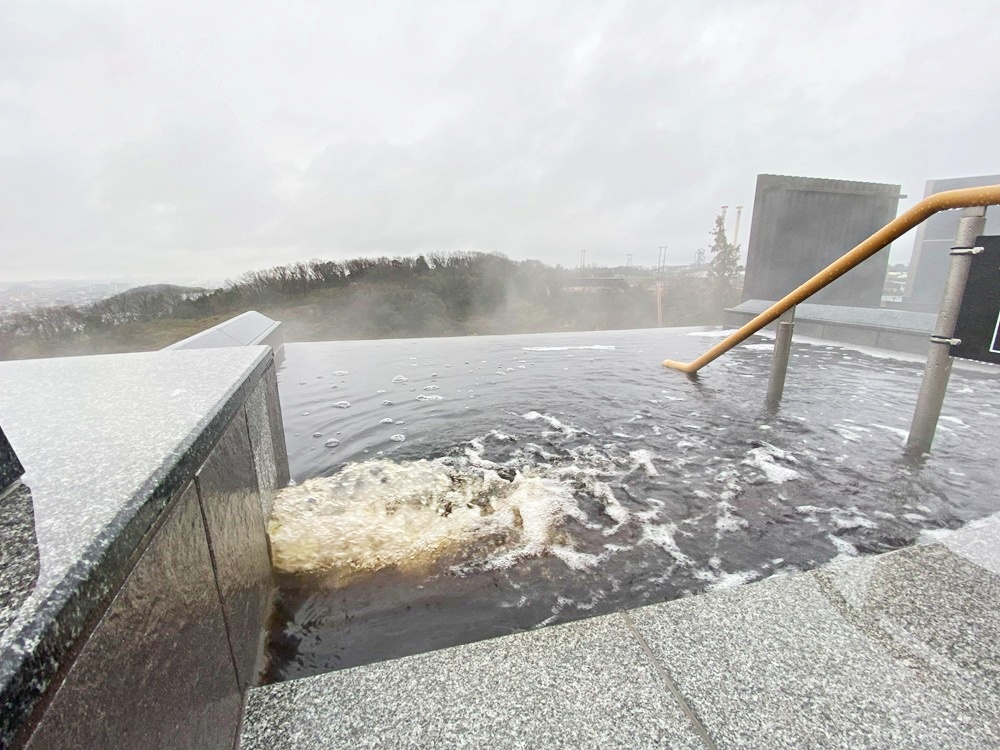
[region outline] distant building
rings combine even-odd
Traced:
[[[742,299],[776,300],[783,297],[897,216],[900,185],[762,174],[757,181]],[[880,307],[888,260],[887,248],[809,299],[812,303],[867,307]]]
[[[928,312],[936,312],[940,303],[949,261],[949,251],[955,239],[960,215],[959,211],[948,211],[935,214],[919,226],[914,243],[907,283],[901,306],[906,309]],[[996,184],[1000,184],[1000,174],[947,179],[927,180],[924,197],[948,190]],[[1000,233],[1000,207],[989,207],[987,211],[987,222],[985,234],[995,235]]]
[[[889,270],[886,275],[881,300],[883,306],[898,308],[903,299],[903,295],[907,284],[907,271],[895,271]]]

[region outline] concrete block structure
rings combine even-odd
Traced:
[[[896,217],[900,185],[762,174],[757,179],[742,300],[778,300]],[[814,296],[811,301],[818,304],[879,307],[888,261],[888,247]]]
[[[918,227],[914,243],[907,283],[903,297],[902,308],[921,312],[936,312],[940,303],[949,262],[949,250],[956,236],[960,212],[954,211],[936,213]],[[1000,184],[1000,174],[929,180],[926,184],[924,197],[950,190]],[[987,210],[987,222],[984,234],[993,235],[1000,234],[1000,211],[995,207]]]

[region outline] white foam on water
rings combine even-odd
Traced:
[[[641,449],[629,452],[629,455],[633,460],[636,468],[641,468],[645,473],[647,477],[655,477],[660,475],[653,463],[654,453],[647,449]]]
[[[692,559],[681,551],[675,540],[675,536],[678,531],[677,524],[670,522],[657,524],[651,523],[644,524],[642,542],[647,542],[658,546],[670,554],[678,564],[689,566],[693,564]]]
[[[505,433],[495,429],[492,429],[487,435],[488,438],[492,438],[498,441],[505,442],[517,442],[517,436]]]
[[[747,527],[749,525],[748,521],[733,514],[735,508],[731,503],[724,499],[719,501],[716,506],[719,511],[715,524],[717,539],[721,534],[735,532]],[[721,493],[727,497],[736,494],[730,491]]]
[[[833,560],[834,562],[857,557],[859,553],[856,547],[848,541],[836,536],[828,533],[827,538],[834,546],[837,551],[837,555]]]
[[[745,344],[740,348],[744,350],[759,351],[772,351],[774,347],[772,343],[756,343],[752,344]]]
[[[379,421],[380,424],[391,424],[395,421],[390,417],[387,417]]]
[[[453,558],[458,571],[464,565],[482,569],[508,568],[526,557],[551,556],[573,569],[591,568],[616,551],[609,548],[598,554],[578,550],[564,524],[572,521],[609,536],[632,518],[605,480],[648,462],[652,456],[611,457],[591,445],[578,454],[584,463],[558,466],[517,463],[519,470],[509,482],[496,471],[504,467],[483,457],[485,440],[511,440],[515,437],[494,431],[465,445],[463,455],[429,460],[395,462],[383,459],[348,464],[333,477],[311,479],[279,492],[269,526],[275,567],[282,571],[320,573],[334,586],[348,585],[358,577],[387,568],[409,571],[425,571],[442,559]],[[593,519],[581,508],[574,492],[597,501],[604,515]],[[521,451],[546,455],[539,447],[526,444]],[[403,434],[389,439],[404,440]]]
[[[566,346],[536,347],[522,347],[522,351],[545,352],[579,350],[615,350],[616,346],[606,345],[591,345],[587,346]]]
[[[809,505],[800,505],[795,509],[806,516],[808,520],[818,523],[818,515],[828,515],[837,529],[849,529],[864,528],[873,529],[877,528],[877,524],[870,519],[856,507],[842,508],[834,506],[825,508]],[[877,517],[890,519],[895,518],[892,514],[875,511]]]
[[[768,482],[779,484],[800,478],[800,472],[778,463],[779,460],[788,463],[797,463],[793,456],[772,445],[765,443],[761,446],[750,450],[741,464],[752,466],[761,471]]]
[[[408,378],[401,375],[397,375],[392,378],[392,383],[400,384],[408,382]]]
[[[443,397],[435,394],[421,394],[416,397],[416,400],[421,402],[441,400],[443,399]]]
[[[718,570],[707,570],[703,569],[695,572],[695,577],[700,580],[707,583],[708,590],[716,590],[734,588],[754,581],[760,578],[761,574],[757,571],[749,570],[742,571],[726,572]]]
[[[339,401],[332,404],[333,407],[343,409],[350,408],[351,404],[347,401]]]
[[[893,433],[900,437],[901,442],[905,443],[909,436],[909,431],[903,429],[881,424],[871,423],[869,426],[888,431]]]
[[[301,572],[327,571],[334,582],[347,582],[358,574],[393,567],[408,571],[424,567],[446,553],[454,552],[476,540],[493,535],[506,536],[516,534],[520,517],[521,534],[532,544],[540,544],[543,524],[537,523],[538,513],[527,507],[525,480],[512,485],[493,472],[466,472],[458,482],[454,471],[440,461],[395,462],[378,459],[349,464],[334,476],[312,479],[278,492],[269,527],[274,564],[279,570]]]
[[[854,432],[843,427],[835,426],[834,429],[844,440],[852,442],[860,441],[861,437],[857,432]]]
[[[722,329],[720,330],[710,330],[689,332],[683,335],[696,337],[717,338],[723,338],[735,333],[737,329]]]
[[[572,436],[582,431],[566,425],[556,418],[549,415],[543,414],[536,411],[531,411],[520,416],[527,421],[543,421],[556,431],[566,436]]]
[[[340,371],[335,371],[331,374],[334,376],[345,376],[349,374],[349,371],[343,370],[338,370]]]

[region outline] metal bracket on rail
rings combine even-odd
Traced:
[[[957,247],[952,247],[950,250],[950,255],[954,256],[959,255],[975,255],[984,251],[984,247],[973,247],[969,248]]]
[[[931,343],[952,345],[956,346],[961,344],[962,340],[958,338],[954,338],[943,336],[932,335],[930,338]]]

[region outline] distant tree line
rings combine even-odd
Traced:
[[[166,285],[139,287],[90,305],[50,307],[0,316],[0,359],[136,350],[159,348],[249,308],[285,322],[287,340],[323,340],[633,328],[656,326],[655,282],[650,278],[614,288],[579,290],[572,285],[579,272],[533,260],[515,261],[498,254],[464,252],[398,257],[361,258],[345,261],[314,260],[246,272],[222,288],[211,291]],[[719,322],[722,306],[732,301],[738,270],[731,263],[733,248],[725,242],[724,228],[713,249],[714,256],[709,275],[675,276],[661,281],[666,326]]]

